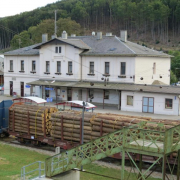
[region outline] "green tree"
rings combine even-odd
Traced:
[[[19,48],[32,45],[33,43],[33,42],[30,38],[30,33],[29,35],[28,31],[24,31],[22,32],[18,35],[15,35],[11,41],[11,46],[14,48]]]
[[[175,83],[178,81],[176,76],[171,70],[170,75],[170,84]]]

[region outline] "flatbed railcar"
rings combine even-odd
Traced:
[[[82,135],[80,131],[80,141],[78,142],[72,141],[68,141],[64,139],[63,132],[63,117],[62,115],[61,124],[61,138],[55,138],[50,136],[52,135],[47,135],[45,131],[44,131],[43,135],[30,134],[30,126],[27,126],[27,133],[21,132],[16,132],[15,129],[15,124],[13,121],[13,126],[10,130],[9,128],[9,134],[15,136],[19,142],[23,143],[30,142],[35,145],[46,144],[61,148],[65,150],[70,149],[81,144],[81,139]],[[150,156],[144,156],[142,157],[144,162],[149,162],[151,163],[155,161],[154,157]],[[174,164],[176,158],[173,155],[173,154],[168,157],[170,164]],[[133,159],[139,161],[140,157],[139,154],[135,154],[131,153]],[[111,157],[118,159],[121,159],[121,153],[117,153],[119,154],[115,154]],[[80,121],[80,130],[82,127],[82,118]],[[46,124],[46,121],[44,117],[44,122],[42,123]],[[28,115],[27,121],[29,122],[29,117]],[[101,133],[102,133],[102,129],[100,129],[100,133]],[[128,156],[126,156],[126,159],[128,159]],[[102,128],[102,127],[103,126],[99,127]]]

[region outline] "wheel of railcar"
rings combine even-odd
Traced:
[[[8,137],[11,135],[7,132],[5,132],[5,136]]]
[[[0,134],[0,137],[3,138],[5,137],[5,133],[4,132]]]

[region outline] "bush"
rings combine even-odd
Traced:
[[[156,40],[156,44],[159,44],[161,42],[158,40]]]

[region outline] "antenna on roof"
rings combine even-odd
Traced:
[[[54,32],[55,37],[57,33],[57,27],[56,23],[57,15],[57,10],[55,10],[55,25],[54,29],[55,27]]]

